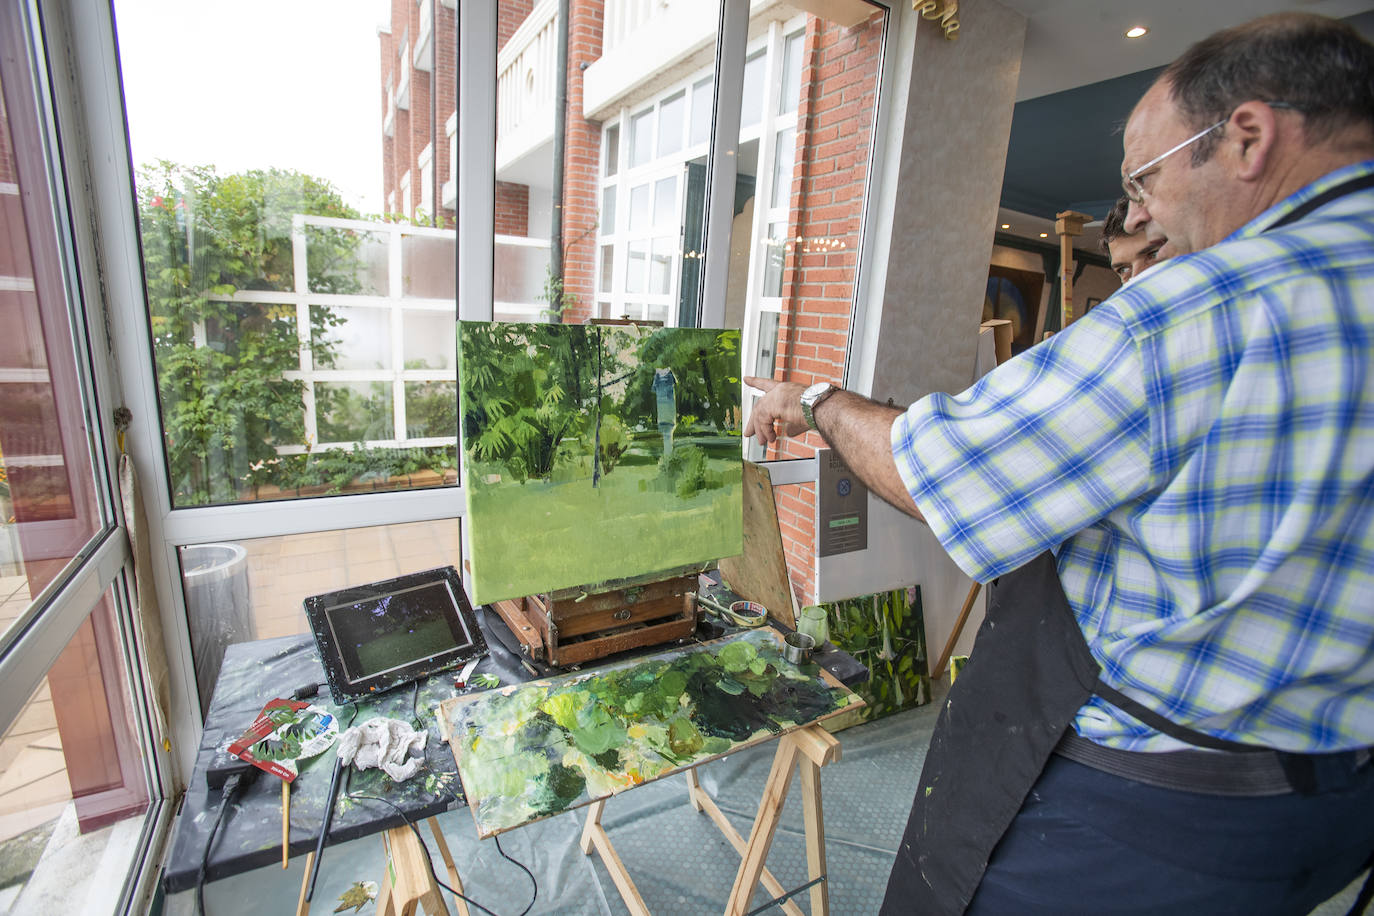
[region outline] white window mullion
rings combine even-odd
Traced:
[[[730,257],[730,238],[733,216],[742,89],[749,17],[749,0],[722,0],[718,36],[715,82],[715,112],[706,186],[706,222],[704,238],[705,256],[702,273],[702,289],[698,325],[705,327],[723,326]]]

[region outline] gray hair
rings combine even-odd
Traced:
[[[1192,130],[1202,130],[1209,124],[1228,118],[1235,108],[1248,101],[1278,102],[1301,113],[1307,142],[1320,143],[1343,129],[1358,125],[1374,125],[1374,47],[1348,24],[1322,16],[1300,13],[1276,13],[1218,32],[1194,44],[1162,73],[1158,81],[1168,85],[1170,97]],[[1220,131],[1199,140],[1191,152],[1195,167],[1208,160],[1220,141]]]

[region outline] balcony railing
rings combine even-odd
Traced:
[[[498,54],[496,166],[499,174],[503,167],[517,161],[553,137],[557,40],[556,24],[557,0],[541,0]]]

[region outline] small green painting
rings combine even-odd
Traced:
[[[604,667],[595,673],[581,672],[449,700],[439,710],[454,752],[467,801],[483,838],[620,792],[836,714],[863,701],[813,664],[799,667],[782,659],[778,634],[767,628]]]
[[[685,568],[742,552],[742,468],[739,331],[632,326],[460,322],[458,336],[471,589],[478,603],[613,581]]]
[[[870,673],[869,681],[854,685],[867,704],[855,713],[858,721],[867,721],[930,702],[930,686],[920,589],[913,586],[881,593],[833,602],[825,605],[830,641],[867,667]]]

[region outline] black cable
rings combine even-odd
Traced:
[[[414,834],[423,852],[430,875],[435,884],[489,916],[498,916],[494,912],[440,880],[434,867],[431,854],[416,824],[409,819],[401,808],[390,801],[378,796],[351,793],[351,779],[352,767],[345,778],[344,797],[353,800],[371,800],[381,802],[391,808]],[[496,843],[498,852],[505,858],[517,865],[529,876],[533,886],[532,899],[519,916],[526,916],[537,900],[538,888],[537,881],[530,870],[524,865],[507,854],[501,849],[498,836]]]
[[[255,767],[244,774],[234,774],[227,778],[221,791],[221,800],[215,823],[206,842],[197,876],[196,899],[197,912],[203,916],[205,912],[203,897],[203,890],[208,869],[208,863],[219,831],[240,790],[246,787],[259,771]]]

